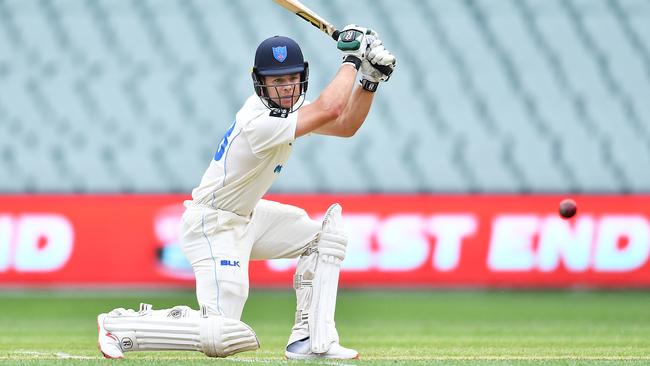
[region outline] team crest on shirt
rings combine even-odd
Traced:
[[[272,47],[273,54],[275,59],[281,63],[285,61],[287,57],[287,50],[286,46],[279,46],[277,47]]]

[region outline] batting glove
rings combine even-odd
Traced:
[[[369,46],[365,60],[363,60],[360,68],[362,75],[361,83],[364,89],[373,92],[377,89],[379,82],[383,82],[388,81],[396,65],[396,57],[383,47],[383,42],[378,38],[375,37]],[[382,66],[383,72],[378,69],[377,66]]]
[[[365,59],[368,47],[368,43],[366,39],[366,34],[373,32],[363,27],[352,24],[345,26],[341,31],[338,38],[337,47],[343,54],[343,63],[350,63],[354,65],[357,70],[359,69],[363,60]]]

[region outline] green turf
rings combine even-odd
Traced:
[[[393,292],[341,291],[338,300],[337,323],[342,343],[360,351],[362,360],[340,362],[328,361],[312,362],[308,364],[339,365],[641,365],[650,364],[650,292],[577,292],[399,291]],[[199,353],[182,352],[128,353],[125,360],[105,360],[100,358],[96,346],[95,314],[117,307],[137,307],[140,301],[152,303],[157,308],[186,304],[195,306],[192,292],[95,292],[82,294],[78,292],[0,292],[0,364],[25,365],[201,365],[216,362],[227,364],[305,364],[283,360],[283,348],[293,321],[294,301],[293,292],[252,291],[242,319],[255,329],[261,341],[262,349],[222,360],[209,359]]]

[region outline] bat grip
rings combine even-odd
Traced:
[[[372,66],[385,75],[390,76],[393,70],[388,66],[382,65],[375,65],[373,64]],[[340,34],[340,30],[334,30],[331,35],[332,38],[336,41],[338,41],[338,38]]]

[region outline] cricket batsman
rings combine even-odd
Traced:
[[[314,221],[300,208],[262,199],[286,163],[296,139],[312,133],[343,137],[352,137],[366,119],[379,83],[389,80],[389,76],[377,70],[372,64],[387,66],[392,73],[396,58],[386,49],[376,33],[360,26],[348,25],[339,34],[337,46],[342,53],[343,62],[332,81],[312,103],[304,101],[308,85],[309,67],[298,44],[290,38],[277,36],[263,40],[256,50],[252,77],[255,94],[248,98],[225,133],[199,185],[192,192],[192,200],[184,202],[186,209],[182,217],[181,245],[195,273],[199,311],[181,305],[170,309],[153,310],[151,305],[142,303],[138,311],[119,308],[98,316],[99,348],[106,358],[122,358],[124,352],[154,350],[195,350],[212,357],[223,357],[259,348],[259,342],[252,328],[240,321],[249,290],[248,261],[282,258],[299,258],[294,278],[297,301],[296,317],[285,352],[288,359],[353,359],[359,357],[358,351],[340,346],[334,318],[340,268],[345,257],[347,241],[339,204],[330,205],[322,221]],[[360,71],[360,84],[355,86]]]

